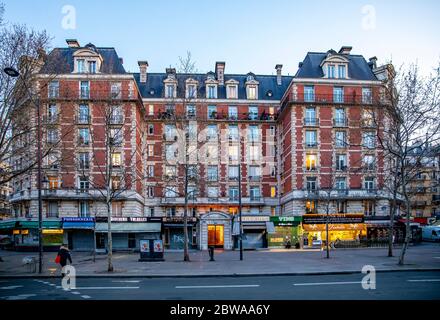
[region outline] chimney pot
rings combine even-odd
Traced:
[[[139,68],[140,74],[140,83],[146,83],[147,79],[147,70],[148,66],[149,66],[147,61],[138,61]]]
[[[277,74],[277,85],[281,85],[282,83],[282,69],[283,65],[281,64],[277,64],[275,67]]]
[[[79,41],[78,43],[77,39],[66,39],[66,44],[67,42],[68,47],[73,48],[79,48],[80,46]]]
[[[223,86],[224,84],[224,76],[225,66],[225,62],[216,62],[215,69],[216,76],[218,81],[219,81],[219,85]]]

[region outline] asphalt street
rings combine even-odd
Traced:
[[[394,300],[409,299],[435,300],[440,299],[440,272],[409,271],[411,272],[389,272],[376,274],[375,289],[365,290],[362,285],[363,274],[292,276],[236,277],[178,278],[78,278],[75,289],[66,290],[61,287],[61,279],[0,279],[0,300],[169,300],[241,300],[245,299],[256,300],[318,300],[322,299],[343,300],[373,300],[390,299]]]

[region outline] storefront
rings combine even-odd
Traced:
[[[83,218],[75,217],[70,218],[63,218],[64,242],[67,243],[70,250],[79,251],[93,251],[95,246],[95,219],[91,217]]]
[[[111,222],[112,241],[113,251],[139,251],[139,241],[149,239],[161,239],[162,235],[162,218],[135,217],[112,217]],[[96,250],[99,252],[106,251],[108,242],[107,236],[108,234],[108,222],[107,217],[96,217],[95,231],[96,235]]]
[[[243,245],[243,249],[249,249],[268,248],[268,234],[273,234],[275,231],[274,224],[270,220],[270,216],[254,215],[242,215]],[[233,231],[234,239],[234,247],[239,248],[240,220],[239,216],[236,216],[234,220],[234,227]]]
[[[228,250],[231,250],[233,246],[232,241],[232,221],[231,215],[221,212],[209,212],[201,216],[199,225],[197,223],[198,245],[199,249],[203,250],[207,250],[211,246]]]
[[[329,214],[328,216],[325,214],[308,214],[303,216],[302,224],[304,247],[321,247],[325,245],[327,235],[326,230],[326,223],[328,218],[328,227],[329,233],[328,232],[329,243],[348,242],[359,242],[362,237],[366,237],[366,226],[364,222],[364,214]]]
[[[271,216],[270,220],[274,225],[275,232],[271,234],[268,234],[268,246],[272,248],[284,248],[288,240],[293,248],[299,248],[302,233],[301,226],[302,216],[288,216],[284,217],[278,216]]]
[[[12,229],[12,234],[15,250],[20,251],[34,251],[38,250],[39,240],[39,221],[30,219],[26,220],[16,219]],[[63,236],[64,232],[62,228],[61,220],[44,220],[42,223],[42,245],[44,251],[57,251],[63,243]]]
[[[177,250],[184,250],[184,221],[183,217],[163,217],[163,235],[164,245],[166,249]],[[196,230],[197,219],[194,217],[187,217],[187,223],[189,248],[197,248],[197,228]]]

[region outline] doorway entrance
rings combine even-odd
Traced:
[[[224,246],[224,225],[208,225],[208,246],[213,246],[217,248],[223,248]]]

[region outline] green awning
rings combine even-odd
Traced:
[[[18,228],[23,229],[38,229],[39,224],[38,221],[19,221],[19,223]],[[61,229],[62,225],[61,221],[43,221],[42,225],[43,229]]]
[[[15,224],[15,220],[7,220],[5,221],[0,221],[0,229],[10,229],[14,228]]]

